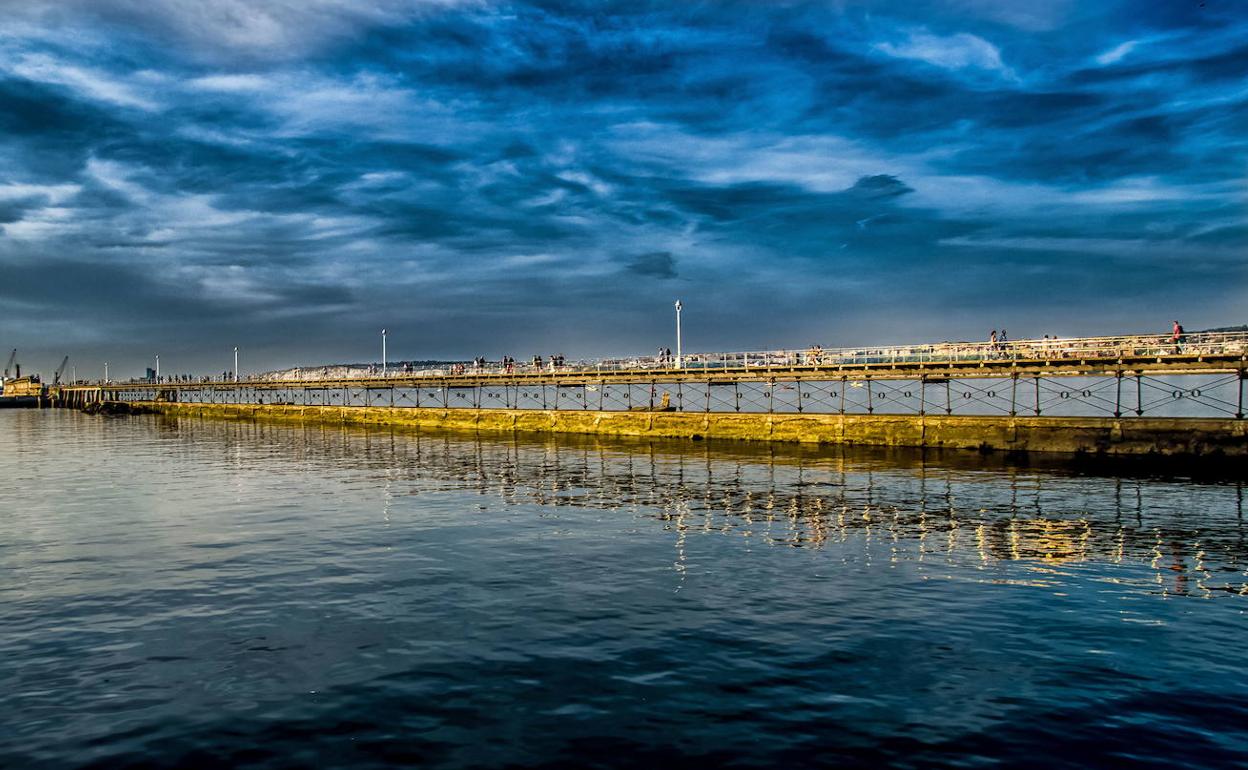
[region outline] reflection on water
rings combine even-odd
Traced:
[[[622,511],[660,523],[665,530],[677,533],[675,570],[683,570],[682,546],[688,533],[716,533],[769,545],[814,548],[852,543],[868,558],[884,553],[891,562],[973,565],[999,560],[1034,561],[1037,584],[1061,563],[1138,561],[1154,571],[1150,584],[1163,594],[1248,594],[1243,482],[1208,483],[1150,478],[1108,478],[1064,473],[1060,464],[1038,471],[999,465],[966,453],[945,453],[929,459],[920,451],[861,448],[814,448],[726,443],[607,440],[573,436],[477,437],[463,433],[373,430],[160,418],[162,430],[184,441],[206,443],[241,441],[284,448],[250,460],[286,460],[332,468],[344,465],[375,470],[388,498],[430,488],[466,491],[516,504]]]
[[[0,696],[0,764],[7,766],[365,766],[501,767],[910,766],[1234,766],[1248,751],[1247,671],[1241,661],[1248,583],[1241,481],[1091,474],[1063,467],[1020,467],[974,455],[693,442],[631,442],[572,437],[498,437],[220,421],[13,411],[0,417]]]

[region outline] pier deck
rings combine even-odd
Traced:
[[[1029,451],[1066,451],[1248,454],[1243,426],[1248,333],[1192,334],[1180,342],[1157,336],[1022,341],[1003,345],[955,343],[897,347],[691,355],[678,358],[600,360],[559,365],[451,364],[414,371],[304,370],[233,380],[180,378],[120,383],[83,383],[49,389],[49,401],[59,406],[126,405],[148,410],[361,421],[560,431],[880,444],[900,446],[944,445]],[[967,421],[939,423],[937,417]]]

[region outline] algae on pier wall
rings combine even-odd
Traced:
[[[875,446],[952,448],[987,451],[1085,453],[1101,455],[1173,455],[1238,457],[1248,455],[1248,423],[1234,419],[963,416],[927,415],[862,415],[583,411],[201,404],[149,402],[111,403],[110,407],[125,411],[245,419],[286,420],[317,423],[403,426],[505,433],[518,432],[595,434],[611,436],[768,441]]]

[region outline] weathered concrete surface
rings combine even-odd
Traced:
[[[1248,456],[1248,421],[1231,419],[960,416],[928,415],[780,415],[727,413],[623,412],[256,405],[238,405],[138,402],[109,405],[123,411],[244,419],[288,420],[304,422],[388,425],[476,431],[596,434],[612,436],[748,440],[898,447],[931,447],[1013,452],[1048,452],[1120,455]]]

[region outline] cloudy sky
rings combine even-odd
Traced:
[[[68,352],[84,377],[110,360],[114,376],[136,373],[157,352],[165,372],[224,370],[237,343],[249,368],[377,358],[380,328],[389,328],[391,358],[613,354],[672,346],[672,301],[684,299],[687,348],[722,349],[982,337],[1005,325],[1013,336],[1165,330],[1175,317],[1190,329],[1248,322],[1248,6],[1239,0],[1008,0],[631,2],[391,0],[0,0],[0,347],[20,347],[28,367],[49,370]]]

